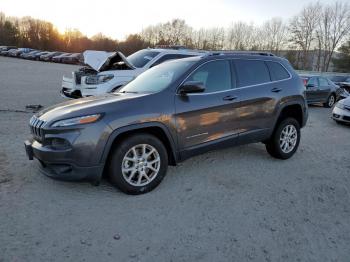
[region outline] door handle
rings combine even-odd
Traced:
[[[232,101],[238,98],[237,96],[233,96],[230,95],[223,97],[223,100],[228,101]]]
[[[281,89],[283,88],[274,88],[272,89],[271,90],[271,91],[277,93],[283,90]]]

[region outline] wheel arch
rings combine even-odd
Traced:
[[[108,139],[102,155],[101,162],[105,164],[108,160],[111,150],[116,144],[124,138],[133,134],[140,133],[146,133],[151,134],[155,136],[162,141],[168,152],[169,164],[175,166],[178,161],[178,157],[176,151],[176,147],[175,142],[167,127],[164,124],[156,122],[149,123],[145,123],[132,125],[116,129],[110,135]]]
[[[274,128],[275,129],[278,124],[282,121],[288,117],[292,117],[296,119],[301,127],[305,126],[307,117],[307,115],[305,115],[305,106],[304,106],[300,103],[288,103],[280,107],[277,116],[279,116],[275,119]]]

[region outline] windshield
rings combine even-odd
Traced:
[[[155,93],[165,89],[172,83],[176,80],[188,69],[196,62],[194,61],[180,61],[170,61],[154,67],[148,70],[140,75],[135,79],[118,91],[121,93]]]
[[[142,68],[143,67],[151,60],[156,56],[160,53],[159,52],[147,50],[140,50],[127,57],[128,61],[134,66],[138,68]]]

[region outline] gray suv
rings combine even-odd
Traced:
[[[69,180],[86,179],[98,184],[103,174],[107,175],[112,183],[125,193],[132,194],[141,194],[152,190],[159,184],[166,174],[168,165],[174,165],[192,156],[215,149],[249,143],[263,142],[269,154],[275,158],[288,159],[296,152],[300,139],[300,128],[305,126],[308,114],[304,85],[287,60],[265,53],[233,52],[229,53],[212,53],[202,56],[170,61],[154,67],[140,75],[117,92],[95,97],[90,97],[66,102],[46,109],[33,116],[30,121],[30,128],[33,138],[24,143],[29,159],[38,158],[40,169],[49,176]]]

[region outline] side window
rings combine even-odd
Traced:
[[[328,81],[324,78],[319,78],[319,83],[321,87],[327,87],[329,85]]]
[[[231,89],[231,77],[230,62],[225,60],[221,60],[219,61],[215,61],[209,62],[203,65],[191,74],[187,81],[198,81],[202,82],[205,86],[205,93],[209,93]]]
[[[319,80],[315,77],[311,77],[308,82],[307,84],[310,85],[314,85],[312,86],[318,87],[319,86],[318,81]]]
[[[153,67],[162,63],[166,61],[177,59],[185,58],[188,57],[192,57],[193,55],[177,54],[168,54],[166,55],[165,55],[158,59],[151,67]]]
[[[270,77],[268,69],[264,61],[256,60],[243,60],[239,59],[234,61],[237,73],[239,86],[242,87],[246,86],[253,85],[270,82]]]
[[[272,81],[276,81],[286,79],[288,79],[290,76],[286,69],[279,63],[275,62],[267,61],[266,63],[268,67],[270,72],[271,78]]]

